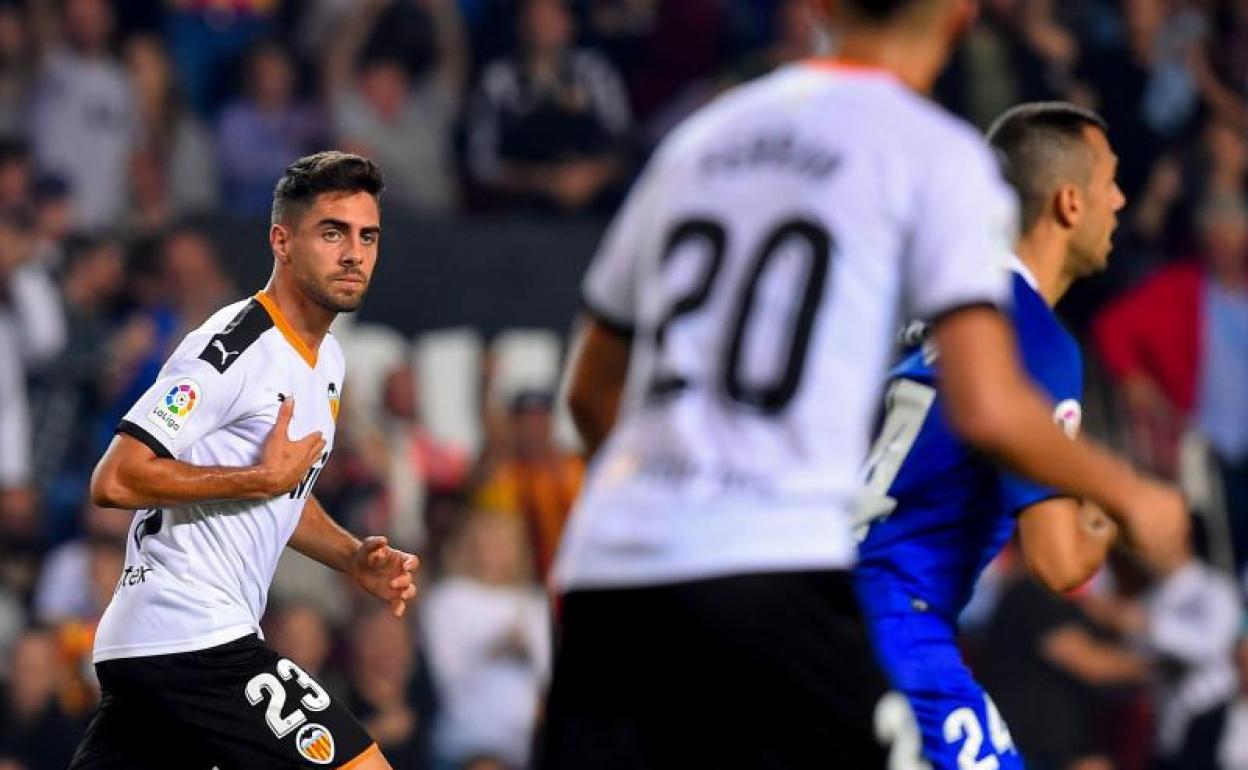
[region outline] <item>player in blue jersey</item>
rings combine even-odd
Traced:
[[[960,438],[949,425],[937,388],[937,354],[930,342],[911,354],[893,371],[883,423],[867,464],[866,487],[855,519],[862,539],[855,583],[880,659],[894,686],[909,697],[923,736],[925,754],[935,770],[995,770],[1024,767],[1003,720],[960,656],[956,641],[956,619],[983,568],[1018,529],[1022,554],[1029,570],[1043,584],[1058,592],[1084,583],[1100,566],[1119,529],[1111,519],[1074,499],[1010,474]],[[1018,106],[1001,117],[989,132],[989,143],[996,149],[1021,200],[1021,228],[1014,261],[1012,317],[1025,369],[1056,405],[1054,417],[1073,437],[1081,418],[1082,364],[1078,345],[1051,310],[1075,280],[1106,267],[1117,213],[1126,201],[1115,181],[1116,159],[1108,143],[1106,123],[1094,113],[1062,102]]]

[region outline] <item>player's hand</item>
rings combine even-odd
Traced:
[[[1079,518],[1080,526],[1090,535],[1101,541],[1112,542],[1118,537],[1119,530],[1117,525],[1099,506],[1085,501],[1080,507]]]
[[[289,397],[281,404],[276,421],[263,447],[259,465],[263,472],[264,492],[272,496],[280,495],[290,491],[301,481],[324,450],[326,443],[320,431],[313,432],[296,441],[289,440],[288,431],[294,408],[294,397]]]
[[[417,556],[389,547],[387,538],[379,536],[365,538],[353,556],[348,572],[361,588],[389,605],[392,613],[397,619],[404,616],[408,602],[416,596],[417,590],[415,579],[421,561]]]
[[[1172,486],[1141,477],[1131,497],[1129,509],[1120,513],[1119,520],[1124,527],[1127,539],[1146,563],[1163,574],[1169,574],[1188,560],[1190,556],[1189,543],[1190,515],[1182,495]]]

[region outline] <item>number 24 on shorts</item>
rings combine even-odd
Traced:
[[[975,711],[969,707],[961,707],[951,712],[946,718],[943,725],[943,737],[947,743],[952,744],[962,741],[961,748],[957,756],[958,770],[998,770],[1000,763],[998,756],[1015,750],[1012,737],[992,700],[985,695],[988,735],[994,752],[980,759],[980,755],[984,741],[984,730]]]

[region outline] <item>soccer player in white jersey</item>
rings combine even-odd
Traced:
[[[97,631],[93,653],[103,697],[71,766],[75,770],[161,770],[172,767],[229,770],[318,767],[384,770],[390,767],[361,725],[308,674],[267,646],[259,637],[266,596],[279,555],[287,546],[346,574],[402,616],[415,591],[416,557],[391,548],[383,537],[359,540],[333,522],[311,492],[332,448],[344,371],[342,351],[328,329],[337,314],[359,308],[378,258],[380,171],[370,160],[337,151],[302,158],[286,169],[275,190],[269,239],[275,265],[268,285],[252,297],[223,308],[179,344],[146,394],[128,412],[92,478],[91,495],[99,506],[137,510],[127,543],[125,568]]]
[[[1053,409],[1020,369],[1009,324],[999,308],[1009,297],[1008,257],[1015,234],[1017,204],[980,134],[924,98],[975,9],[970,0],[838,0],[827,4],[837,28],[838,59],[800,62],[728,93],[687,120],[661,145],[606,236],[583,284],[587,314],[570,361],[569,400],[579,431],[596,457],[557,557],[554,585],[563,594],[560,636],[539,765],[544,770],[596,768],[872,768],[917,767],[919,746],[905,698],[890,693],[874,661],[850,584],[855,547],[850,527],[858,476],[900,318],[929,320],[941,355],[941,387],[952,425],[972,444],[1036,480],[1092,500],[1125,522],[1141,550],[1158,560],[1173,559],[1188,520],[1180,496],[1084,440],[1070,440],[1052,420]]]

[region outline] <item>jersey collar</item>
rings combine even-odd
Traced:
[[[829,71],[846,74],[871,75],[892,79],[896,79],[896,75],[883,67],[833,56],[807,58],[801,61],[801,65],[824,71]]]
[[[1021,259],[1017,255],[1012,253],[1009,259],[1009,265],[1012,270],[1023,278],[1029,285],[1034,290],[1039,293],[1038,283],[1031,271]]]
[[[282,335],[295,351],[310,367],[315,368],[317,361],[317,352],[312,350],[295,332],[293,327],[272,298],[263,291],[258,291],[253,298],[262,305]]]

